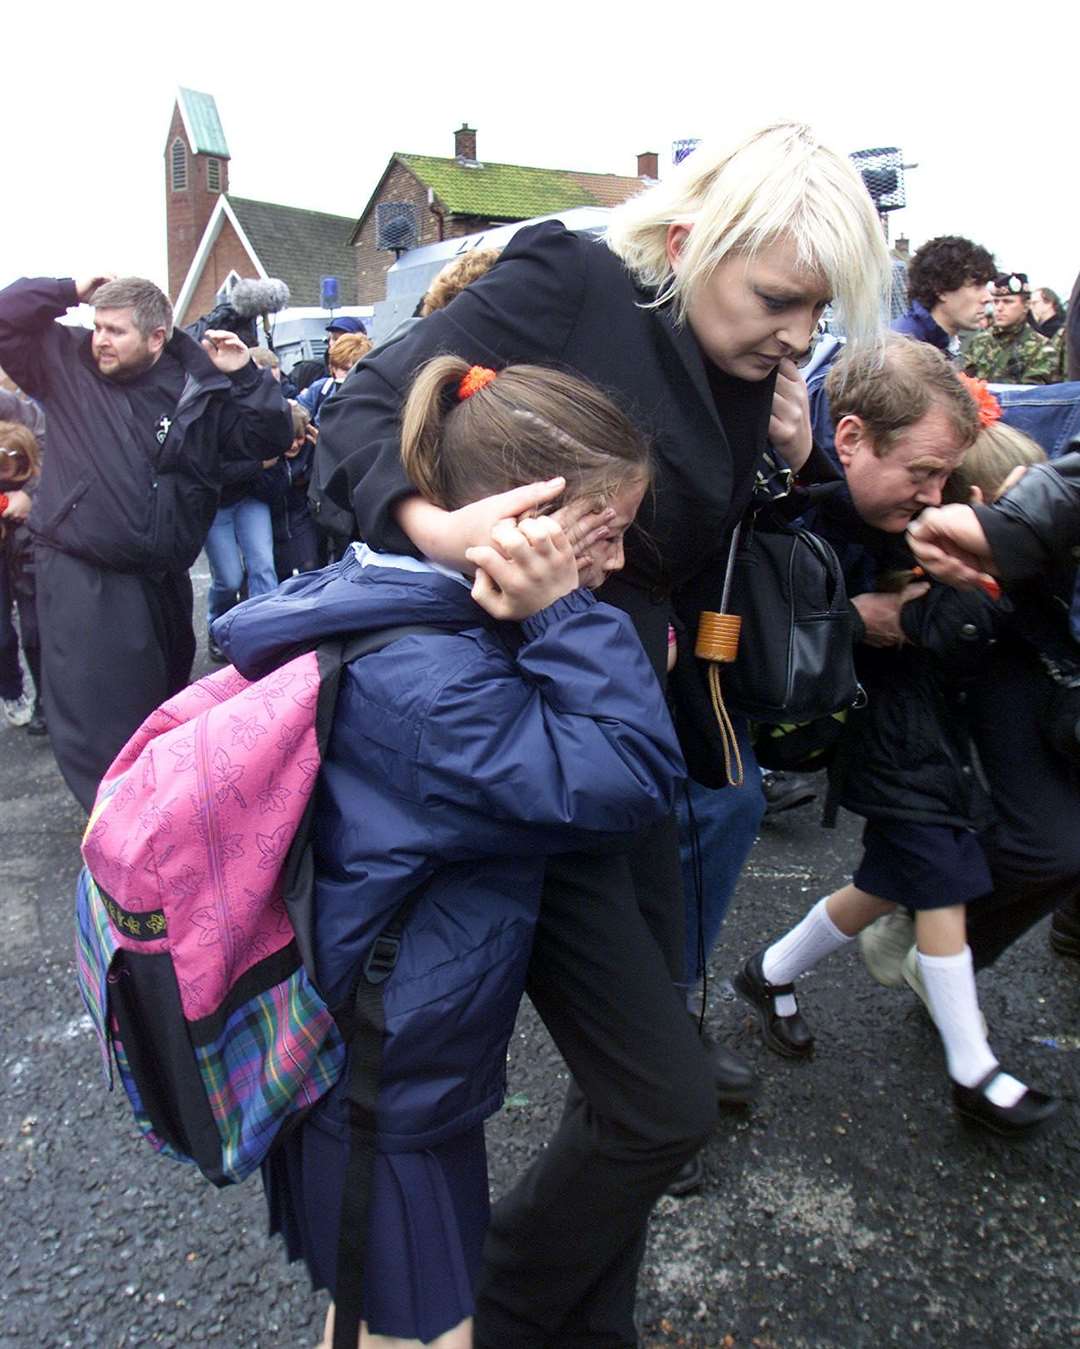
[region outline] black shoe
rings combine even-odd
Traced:
[[[762,777],[762,789],[766,803],[765,817],[769,817],[811,802],[815,799],[817,792],[808,776],[784,772],[765,772]]]
[[[700,1034],[702,1043],[709,1055],[716,1087],[718,1102],[723,1105],[740,1106],[750,1104],[758,1095],[760,1088],[760,1080],[747,1061],[726,1046],[716,1041],[703,1030]]]
[[[1006,1107],[996,1105],[986,1096],[986,1089],[1003,1070],[996,1067],[973,1087],[965,1087],[953,1081],[953,1100],[956,1111],[964,1118],[1005,1136],[1020,1134],[1035,1127],[1055,1113],[1059,1105],[1058,1099],[1029,1087],[1014,1105]]]
[[[48,730],[40,699],[37,699],[34,704],[32,715],[26,726],[27,735],[35,737],[47,736]]]
[[[735,989],[757,1012],[766,1044],[776,1052],[786,1057],[805,1058],[811,1054],[814,1042],[812,1035],[800,1012],[784,1017],[775,1013],[773,1000],[779,995],[793,994],[794,984],[772,985],[762,976],[763,951],[758,951],[735,975],[732,982]]]
[[[223,664],[227,663],[227,659],[219,646],[212,636],[208,634],[207,644],[208,654],[211,661],[217,664]]]
[[[705,1177],[704,1168],[700,1152],[686,1162],[666,1188],[665,1193],[673,1197],[679,1198],[688,1196],[700,1190],[704,1183]]]
[[[1071,905],[1072,910],[1060,906],[1054,913],[1051,921],[1049,941],[1051,947],[1057,954],[1075,959],[1080,959],[1080,914],[1076,910],[1075,902]]]

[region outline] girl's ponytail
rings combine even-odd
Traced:
[[[528,483],[564,477],[567,487],[562,499],[548,503],[547,509],[588,494],[602,501],[628,480],[650,480],[650,451],[643,435],[603,392],[582,379],[557,370],[524,364],[507,366],[498,371],[473,366],[453,355],[435,357],[418,371],[403,410],[401,454],[406,476],[424,497],[449,511]]]
[[[451,403],[449,390],[458,386],[469,369],[469,363],[453,355],[444,355],[433,359],[422,367],[411,386],[402,416],[401,457],[406,475],[423,497],[440,505],[449,506],[445,464],[441,451],[446,418],[456,405],[456,397]]]

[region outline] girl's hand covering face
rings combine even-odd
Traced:
[[[560,495],[565,489],[565,480],[560,477],[548,481],[530,484],[488,497],[452,511],[447,511],[418,496],[405,498],[397,507],[396,516],[399,525],[424,555],[441,564],[458,569],[464,569],[470,547],[490,546],[493,529],[498,522],[527,515]]]
[[[491,543],[467,548],[466,559],[476,569],[472,593],[474,600],[488,613],[499,620],[520,621],[540,611],[578,587],[578,568],[573,548],[562,527],[553,516],[499,519],[491,530]]]
[[[575,558],[580,565],[590,561],[590,547],[608,537],[611,523],[616,513],[613,507],[600,504],[588,498],[575,501],[553,512],[551,518],[561,526],[574,551]]]

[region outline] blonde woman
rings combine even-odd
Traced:
[[[604,599],[628,611],[658,674],[663,678],[669,619],[675,606],[696,623],[690,586],[719,561],[749,498],[759,457],[769,438],[794,469],[803,469],[812,450],[805,390],[795,367],[829,302],[840,308],[853,343],[874,342],[890,267],[878,219],[861,181],[846,158],[822,146],[808,126],[783,123],[757,132],[731,148],[701,147],[665,179],[612,213],[606,239],[548,222],[520,231],[490,271],[404,338],[360,364],[324,412],[320,452],[339,464],[330,488],[341,505],[353,504],[363,536],[375,546],[459,567],[468,547],[486,542],[496,519],[534,511],[555,489],[541,485],[450,512],[420,498],[401,469],[400,407],[412,372],[428,357],[447,351],[490,367],[519,361],[558,366],[587,378],[611,394],[655,447],[656,479],[626,540],[626,574],[607,583]],[[622,853],[549,862],[529,973],[529,993],[565,1058],[574,1079],[565,1113],[552,1142],[493,1213],[477,1304],[475,1338],[484,1349],[637,1345],[633,1316],[637,1272],[651,1206],[713,1130],[718,1104],[746,1103],[758,1086],[749,1066],[723,1047],[705,1049],[671,980],[683,978],[683,904],[675,826],[673,819],[630,842]],[[585,518],[573,541],[583,560],[611,527],[605,509]]]

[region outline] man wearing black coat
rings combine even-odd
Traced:
[[[156,706],[185,685],[195,650],[189,568],[198,555],[217,506],[221,455],[283,451],[291,441],[290,413],[273,379],[251,363],[249,350],[230,332],[207,332],[200,345],[174,327],[168,298],[151,281],[96,276],[83,281],[23,278],[0,292],[0,364],[44,406],[49,426],[49,452],[28,524],[35,540],[45,706],[54,752],[66,781],[85,809],[91,809],[100,779],[129,736]],[[68,309],[95,299],[94,331],[54,322]]]

